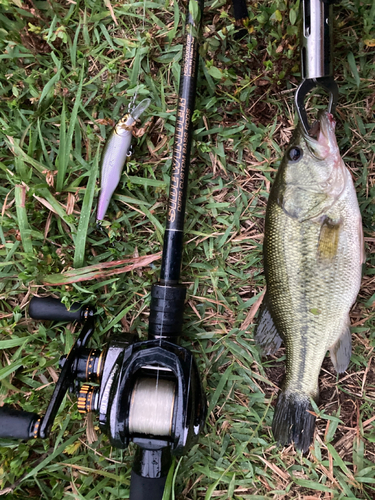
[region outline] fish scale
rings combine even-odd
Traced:
[[[330,114],[324,113],[320,119],[321,131],[317,140],[307,137],[301,129],[297,131],[279,169],[268,200],[265,225],[264,257],[267,291],[255,335],[256,339],[267,355],[275,352],[283,340],[286,346],[286,375],[276,407],[273,424],[273,432],[279,443],[284,445],[294,441],[297,448],[306,452],[313,438],[315,418],[311,413],[312,408],[310,399],[318,400],[318,379],[322,362],[329,348],[335,368],[340,372],[345,371],[349,362],[351,350],[349,311],[356,298],[360,286],[363,257],[363,236],[360,213],[353,183],[349,172],[340,158],[334,132],[334,123]],[[288,155],[292,148],[297,148],[301,157],[300,161],[290,161]]]

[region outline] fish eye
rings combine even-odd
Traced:
[[[300,147],[296,146],[290,148],[287,154],[288,154],[288,159],[293,162],[297,162],[298,161],[303,157],[303,151]]]

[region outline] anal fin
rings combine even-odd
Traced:
[[[330,353],[332,362],[335,368],[338,373],[343,373],[347,368],[349,364],[352,350],[351,345],[351,336],[350,327],[347,325],[343,332],[336,342],[330,348]]]
[[[282,342],[282,338],[281,338],[273,321],[268,304],[267,293],[264,298],[262,306],[260,312],[257,326],[255,330],[255,340],[262,350],[262,355],[269,355],[275,353],[279,348]]]

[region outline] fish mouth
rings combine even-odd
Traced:
[[[326,111],[320,113],[318,119],[316,128],[317,132],[313,135],[316,135],[316,138],[313,137],[304,133],[304,138],[307,145],[312,154],[319,160],[324,160],[329,156],[337,153],[338,149],[335,132],[336,123],[332,114]]]

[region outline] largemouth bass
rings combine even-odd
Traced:
[[[360,286],[364,250],[362,222],[355,190],[351,176],[340,155],[335,135],[335,120],[326,112],[320,116],[320,125],[317,139],[307,136],[299,126],[284,157],[271,190],[267,207],[265,225],[264,258],[267,289],[254,338],[262,348],[264,354],[272,354],[279,348],[283,339],[286,346],[286,374],[276,407],[272,427],[275,439],[282,445],[294,442],[297,449],[307,451],[313,439],[315,423],[310,400],[318,400],[318,377],[324,357],[329,349],[333,364],[338,373],[344,372],[348,366],[351,354],[351,340],[349,311],[357,296]]]

